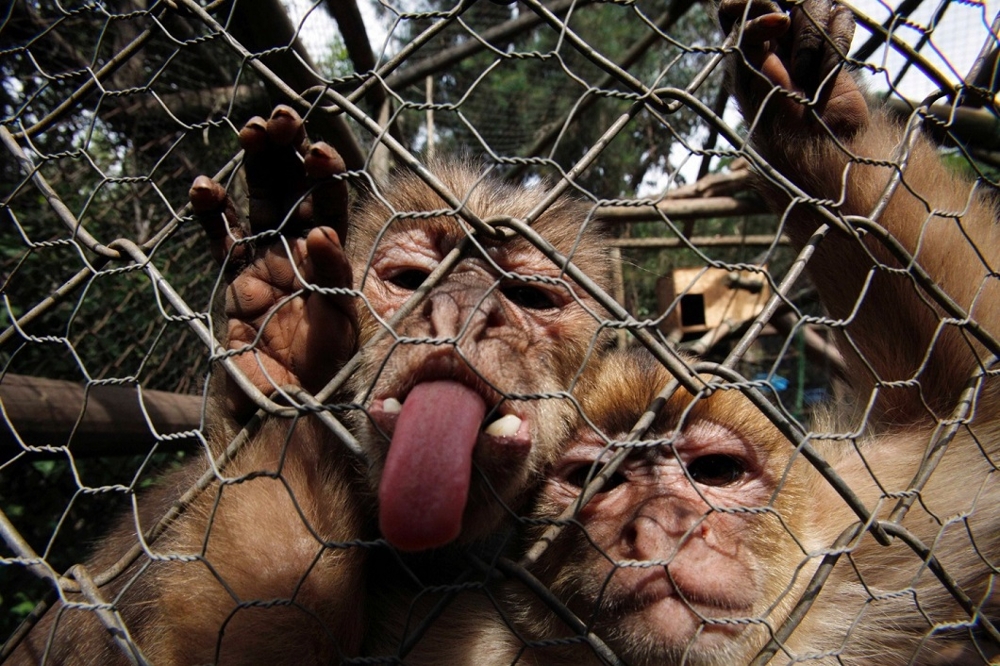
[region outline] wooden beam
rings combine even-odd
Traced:
[[[751,246],[768,246],[775,242],[775,236],[768,234],[759,235],[738,235],[693,237],[684,241],[677,237],[625,238],[610,239],[609,245],[621,249],[669,249],[681,247],[687,247],[689,243],[697,247],[728,247]],[[786,245],[790,242],[786,237],[782,236],[776,240],[778,245]]]
[[[7,374],[0,381],[0,404],[4,408],[0,418],[0,455],[11,456],[23,450],[22,445],[34,447],[68,447],[74,457],[145,454],[158,441],[162,451],[194,447],[199,442],[195,436],[179,437],[173,440],[158,440],[151,427],[161,436],[194,430],[199,427],[203,397],[147,390],[139,391],[135,386],[93,385],[88,388],[76,382]],[[63,451],[49,451],[52,456],[65,456]],[[142,408],[149,417],[148,423]]]
[[[761,214],[769,212],[762,203],[755,200],[731,197],[708,197],[704,198],[665,199],[654,205],[650,204],[633,206],[610,206],[597,209],[596,217],[605,222],[614,224],[632,222],[660,221],[664,217],[674,220],[681,220],[690,218],[721,217]]]

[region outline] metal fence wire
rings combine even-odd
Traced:
[[[976,664],[1000,659],[994,584],[1000,553],[995,367],[1000,337],[995,200],[1000,159],[997,113],[998,7],[987,1],[868,3],[658,0],[156,0],[17,0],[0,7],[0,626],[5,663],[728,664],[739,663]]]

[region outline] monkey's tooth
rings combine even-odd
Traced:
[[[391,398],[386,398],[383,402],[383,411],[388,414],[398,414],[401,410],[401,404],[399,400],[389,397]]]
[[[485,430],[486,434],[497,437],[510,437],[516,435],[522,422],[520,418],[514,415],[510,414],[502,417],[491,423]]]

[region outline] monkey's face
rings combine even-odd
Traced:
[[[784,477],[790,454],[777,446],[774,429],[735,391],[724,391],[692,404],[690,396],[677,396],[668,403],[659,421],[576,518],[583,529],[563,535],[548,555],[541,577],[582,618],[592,618],[599,632],[616,649],[638,657],[636,664],[732,663],[753,655],[765,639],[761,620],[774,621],[794,577],[795,569],[805,558],[783,523],[782,508],[800,501],[796,478]],[[580,430],[549,476],[543,491],[542,513],[549,517],[558,515],[574,501],[594,471],[610,458],[607,439],[587,427]],[[644,393],[631,411],[636,418],[656,392],[635,391],[625,382],[616,389],[614,421],[621,418],[622,394]],[[605,433],[612,441],[621,434]]]
[[[389,541],[404,551],[438,547],[459,537],[471,539],[494,530],[505,510],[516,508],[564,443],[575,409],[566,397],[599,327],[593,301],[565,278],[560,268],[524,240],[489,243],[472,242],[456,265],[382,340],[365,345],[366,365],[358,389],[358,401],[365,406],[380,503],[380,528]],[[362,340],[369,340],[408,301],[445,257],[469,237],[456,217],[394,219],[385,225],[372,251],[369,266],[357,279],[371,309],[362,315]]]

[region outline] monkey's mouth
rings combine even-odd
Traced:
[[[457,370],[454,364],[445,360],[430,369],[426,366],[394,395],[376,397],[369,409],[370,418],[391,438],[379,486],[379,524],[384,537],[399,549],[413,551],[439,547],[457,538],[461,531],[472,478],[473,454],[477,448],[489,460],[500,458],[518,466],[528,456],[532,445],[529,422],[509,409],[509,405],[479,378]]]
[[[502,413],[499,406],[494,406],[488,413],[483,425],[479,439],[481,444],[489,446],[499,445],[513,448],[530,447],[531,443],[530,430],[527,420],[512,412]],[[382,431],[391,438],[395,429],[395,425],[403,406],[402,402],[394,397],[373,400],[368,411],[371,418]]]
[[[477,394],[486,408],[481,420],[477,448],[499,449],[489,453],[503,455],[505,448],[507,453],[519,456],[527,455],[532,443],[530,424],[523,413],[516,413],[514,402],[504,399],[502,395],[463,361],[451,353],[444,353],[434,357],[424,359],[419,367],[409,374],[409,380],[404,384],[382,391],[380,396],[373,399],[368,410],[369,416],[382,432],[392,439],[399,419],[410,395],[418,386],[443,381],[448,381],[463,385],[469,390],[467,409],[475,411],[479,408],[472,394]],[[439,400],[420,406],[420,410],[439,414],[441,418],[447,418],[462,407],[447,400]]]
[[[728,614],[750,613],[753,604],[737,595],[714,594],[694,586],[686,586],[668,574],[665,565],[644,569],[633,569],[634,573],[625,580],[618,581],[625,591],[624,613],[640,612],[659,605],[663,602],[676,602],[680,610],[686,613],[694,614],[697,608],[702,613],[724,612]],[[625,567],[620,573],[628,571],[631,567]]]

